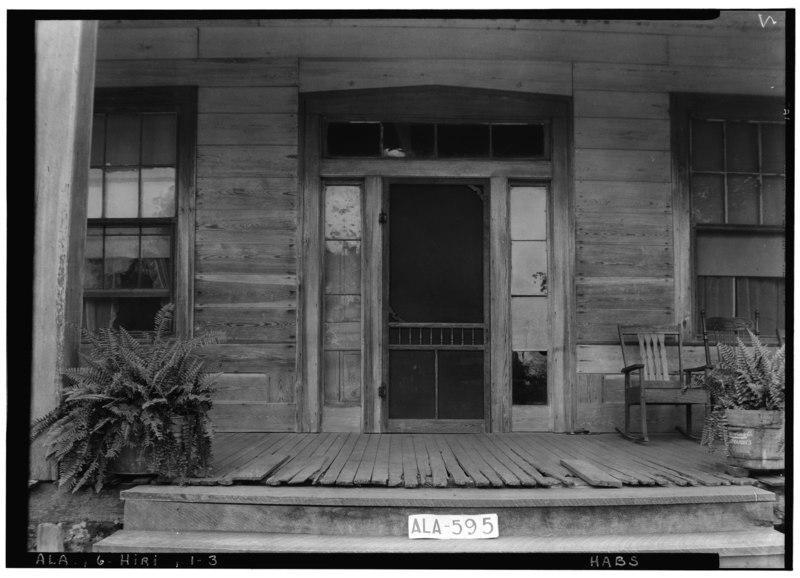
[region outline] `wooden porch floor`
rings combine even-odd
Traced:
[[[219,433],[215,439],[213,468],[208,477],[188,480],[190,485],[227,485],[238,483],[281,485],[424,487],[535,487],[596,486],[601,487],[642,486],[714,486],[752,484],[752,479],[732,477],[725,472],[725,458],[721,453],[710,454],[696,443],[676,435],[652,436],[649,445],[636,444],[615,434],[571,435],[546,433],[466,434],[267,433]]]

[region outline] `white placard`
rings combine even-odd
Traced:
[[[499,537],[498,518],[496,512],[491,514],[469,515],[437,515],[425,514],[409,515],[408,528],[408,539],[486,539]]]

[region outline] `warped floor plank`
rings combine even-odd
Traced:
[[[214,464],[212,474],[207,478],[197,478],[187,482],[206,485],[251,463],[256,464],[267,455],[288,454],[289,458],[266,479],[269,485],[306,484],[330,486],[386,486],[413,489],[421,487],[445,488],[460,487],[542,489],[587,484],[563,466],[562,460],[582,461],[629,487],[678,486],[718,486],[743,483],[726,473],[724,457],[720,454],[711,454],[697,444],[676,434],[653,435],[648,445],[633,443],[616,434],[569,435],[565,434],[516,432],[484,434],[280,433],[218,433],[214,442]]]

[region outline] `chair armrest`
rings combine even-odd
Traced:
[[[689,368],[683,369],[683,372],[688,374],[695,373],[704,372],[704,371],[713,369],[713,367],[709,365],[703,365],[705,366],[700,366],[692,368]]]
[[[644,364],[635,364],[622,368],[621,372],[625,374],[631,373],[632,371],[639,370],[644,368]]]

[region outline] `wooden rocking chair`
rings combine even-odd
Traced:
[[[691,381],[692,374],[707,371],[707,366],[683,368],[683,344],[680,326],[620,325],[618,329],[624,364],[622,371],[625,377],[625,430],[616,429],[626,438],[640,442],[648,443],[647,412],[647,405],[685,405],[685,429],[676,427],[683,435],[696,439],[692,434],[692,405],[697,404],[705,405],[708,401],[707,392],[700,388],[692,388],[682,392],[683,385]],[[635,436],[630,433],[630,409],[631,405],[639,405],[641,418],[641,436]],[[670,370],[670,360],[677,364],[677,372]],[[638,380],[630,378],[633,373],[638,373]]]
[[[711,317],[707,319],[703,308],[700,312],[703,337],[707,365],[710,367],[719,362],[719,353],[713,361],[710,351],[710,345],[717,346],[721,343],[735,347],[740,339],[749,344],[748,330],[759,337],[759,321],[760,317],[759,310],[755,309],[753,321],[740,317]]]

